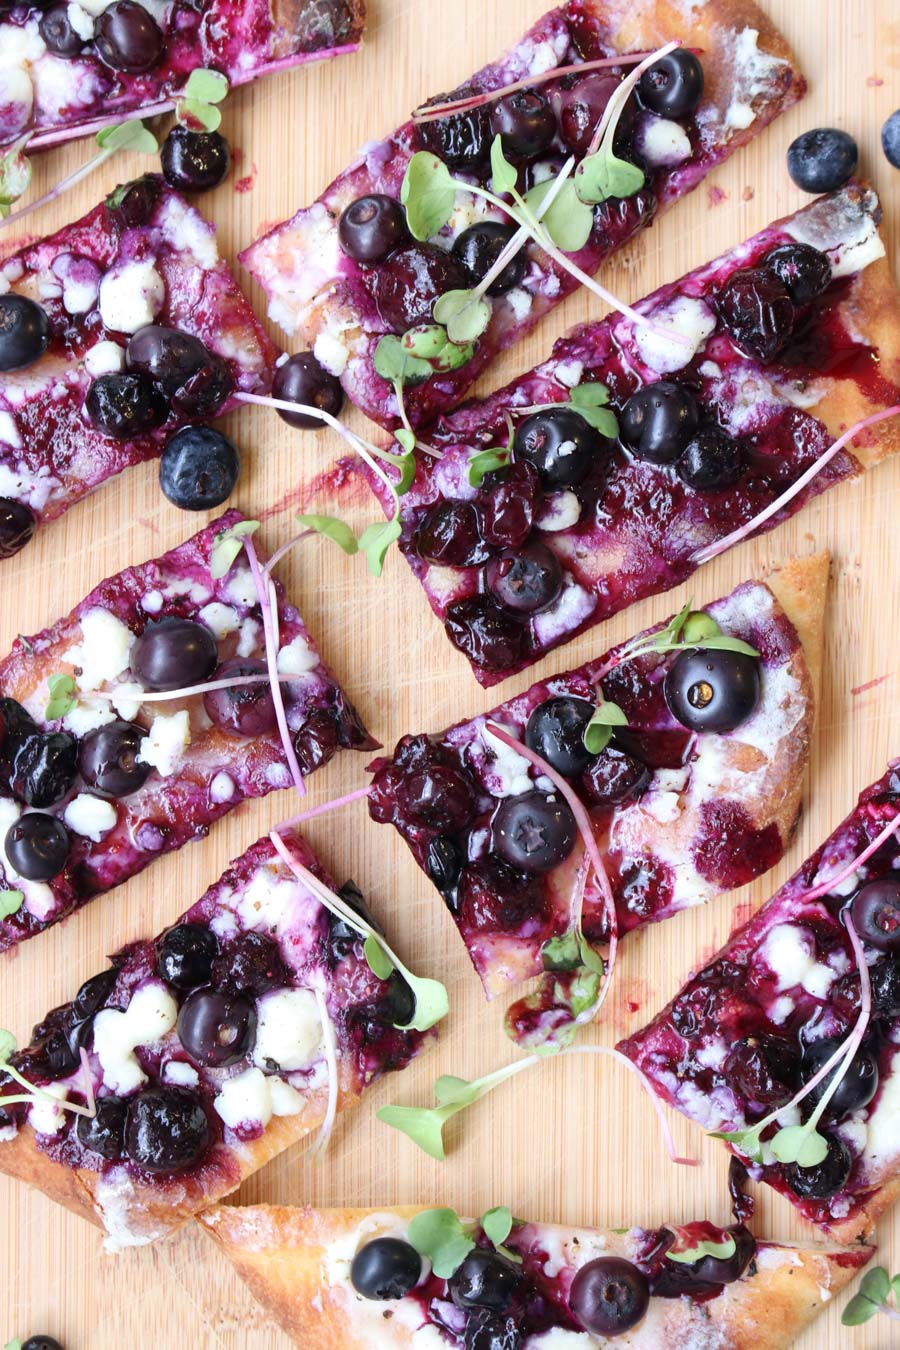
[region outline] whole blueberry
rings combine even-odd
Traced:
[[[131,1161],[143,1170],[153,1174],[183,1171],[196,1163],[206,1150],[209,1139],[209,1126],[205,1111],[196,1097],[180,1088],[147,1088],[130,1100],[127,1109],[124,1140],[125,1151]]]
[[[804,133],[792,142],[787,151],[787,166],[790,177],[797,186],[808,193],[825,193],[838,189],[852,177],[858,165],[859,153],[856,141],[846,132],[833,128],[817,128]]]
[[[95,27],[95,44],[97,52],[103,61],[114,70],[135,73],[145,72],[155,65],[162,55],[166,43],[161,29],[145,6],[132,0],[116,0],[97,19]]]
[[[586,1330],[602,1337],[619,1335],[632,1328],[645,1316],[650,1300],[649,1286],[646,1276],[628,1260],[616,1257],[601,1257],[580,1268],[572,1284],[569,1296],[569,1305],[575,1317]]]
[[[749,718],[759,703],[762,685],[759,660],[745,653],[725,650],[690,649],[681,653],[665,677],[664,692],[669,711],[684,726],[694,731],[723,733],[730,732]]]
[[[210,929],[202,925],[185,922],[172,927],[159,939],[156,946],[157,968],[160,975],[167,983],[181,990],[190,990],[209,982],[215,961],[219,953],[218,941]]]
[[[823,1161],[810,1167],[802,1167],[797,1163],[791,1164],[785,1168],[785,1180],[793,1192],[803,1198],[826,1199],[835,1195],[845,1186],[853,1169],[853,1158],[846,1144],[835,1135],[828,1138],[828,1151]]]
[[[39,1334],[28,1338],[22,1345],[21,1350],[63,1350],[61,1343],[53,1337],[43,1334]]]
[[[76,1130],[77,1137],[85,1148],[107,1159],[116,1160],[122,1156],[124,1149],[124,1134],[127,1104],[119,1098],[111,1096],[96,1100],[96,1114],[93,1118],[81,1116],[77,1117]]]
[[[48,317],[43,308],[30,298],[13,293],[0,296],[0,372],[4,373],[30,366],[42,356],[50,341],[51,333]]]
[[[717,426],[706,426],[700,428],[690,440],[676,464],[676,471],[679,477],[691,487],[701,491],[724,488],[737,482],[743,471],[743,455],[740,444]]]
[[[422,1262],[419,1253],[408,1243],[398,1238],[375,1238],[360,1248],[353,1259],[350,1271],[350,1280],[353,1287],[363,1298],[376,1301],[384,1301],[402,1298],[409,1294],[418,1282],[422,1272]]]
[[[220,430],[205,426],[189,426],[178,431],[168,440],[160,462],[160,486],[167,499],[180,509],[194,511],[206,510],[222,505],[233,492],[240,473],[240,460],[237,448]]]
[[[763,259],[763,265],[775,273],[786,289],[794,305],[808,304],[825,290],[832,280],[832,265],[826,254],[810,245],[801,243],[792,243],[777,246],[768,252]]]
[[[117,441],[126,441],[148,433],[160,426],[166,420],[169,410],[165,396],[160,388],[143,373],[135,372],[101,374],[90,386],[85,401],[85,412],[92,425],[103,434]]]
[[[890,164],[900,170],[900,108],[890,115],[883,125],[881,136],[883,151]]]
[[[315,408],[334,416],[339,415],[344,399],[343,390],[339,380],[324,369],[312,352],[303,352],[292,356],[276,368],[273,381],[273,398],[282,401],[301,404]],[[320,418],[301,412],[294,414],[279,410],[278,415],[289,425],[300,429],[321,430],[325,424]]]
[[[16,500],[0,497],[0,560],[12,557],[29,543],[37,526],[35,516],[28,506]]]
[[[393,251],[409,239],[405,213],[398,200],[383,194],[371,194],[359,198],[347,207],[340,218],[338,230],[340,246],[346,255],[360,263],[372,265],[381,262]]]
[[[62,871],[67,862],[70,845],[69,835],[63,823],[55,817],[41,812],[29,812],[20,817],[10,828],[6,836],[4,847],[6,855],[16,872],[27,880],[45,882],[50,881]]]
[[[48,50],[58,57],[70,59],[80,55],[86,45],[84,40],[74,27],[71,21],[68,3],[59,3],[53,5],[42,14],[39,24],[40,34]]]
[[[699,418],[696,402],[689,390],[673,382],[661,380],[643,387],[630,397],[623,410],[619,420],[621,441],[640,459],[660,465],[673,462],[683,450],[697,427]]]
[[[638,86],[638,93],[642,104],[662,117],[679,118],[693,113],[699,104],[704,90],[704,70],[699,60],[691,51],[681,48],[670,53],[652,65],[642,76]]]
[[[581,772],[590,763],[592,756],[583,743],[584,732],[596,709],[595,704],[588,700],[570,696],[556,696],[544,701],[531,713],[526,727],[525,740],[529,747],[548,761],[551,766],[564,776],[571,777]]]
[[[562,797],[535,790],[504,800],[493,818],[493,834],[496,851],[509,863],[529,874],[541,874],[551,871],[571,854],[577,838],[578,829],[571,809]]]
[[[220,132],[196,132],[177,124],[168,134],[161,150],[161,164],[164,178],[171,187],[185,193],[204,192],[218,186],[228,174],[231,160],[228,142]]]

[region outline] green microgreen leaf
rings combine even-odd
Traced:
[[[567,180],[541,219],[541,224],[555,244],[566,253],[578,253],[586,244],[592,231],[594,222],[593,210],[580,199],[571,180]],[[555,179],[550,179],[533,187],[524,197],[528,210],[534,214],[539,213],[546,199],[555,186]]]
[[[479,296],[475,290],[451,290],[439,297],[434,306],[433,313],[435,320],[446,328],[450,341],[459,346],[475,342],[484,332],[490,323],[492,308],[489,301]]]
[[[22,1350],[22,1340],[17,1338],[6,1343],[4,1350]]]
[[[694,647],[711,650],[723,650],[741,653],[754,657],[760,656],[758,650],[745,641],[725,635],[720,635],[698,640],[693,640],[682,644],[685,648]]]
[[[404,967],[401,973],[412,991],[415,1002],[414,1015],[410,1022],[398,1029],[426,1032],[446,1017],[449,1011],[449,998],[446,988],[440,981],[415,975]]]
[[[759,652],[745,641],[722,634],[716,621],[704,611],[694,611],[690,600],[679,613],[674,616],[665,627],[655,633],[636,638],[622,649],[621,661],[632,660],[639,656],[692,649],[728,650],[755,657],[759,657]]]
[[[471,487],[480,488],[486,476],[493,472],[507,467],[511,459],[511,447],[490,449],[476,453],[469,461],[468,478]]]
[[[746,1157],[756,1163],[762,1163],[762,1146],[759,1127],[755,1126],[741,1130],[729,1132],[710,1132],[710,1137],[721,1139],[732,1144]]]
[[[722,1242],[716,1242],[703,1240],[688,1248],[677,1250],[670,1249],[666,1253],[666,1259],[675,1263],[684,1264],[693,1264],[706,1257],[721,1260],[727,1260],[734,1256],[736,1249],[735,1239],[727,1234]]]
[[[780,1129],[772,1139],[770,1145],[773,1154],[778,1161],[786,1165],[795,1164],[801,1167],[814,1167],[823,1161],[828,1153],[828,1140],[808,1125],[792,1126]]]
[[[429,362],[440,355],[448,343],[447,331],[439,324],[429,324],[416,327],[407,331],[400,340],[402,348],[411,356]]]
[[[615,439],[618,435],[618,421],[614,412],[607,406],[609,402],[609,390],[600,382],[588,382],[578,386],[571,391],[570,404],[580,415],[586,421],[603,436],[608,439]]]
[[[229,82],[226,76],[220,72],[213,69],[199,68],[192,71],[184,87],[183,96],[188,99],[197,100],[209,104],[217,104],[223,102],[229,91]]]
[[[598,954],[587,940],[581,931],[577,934],[582,964],[587,970],[599,976],[605,973],[605,963],[602,957]]]
[[[395,432],[395,438],[405,451],[407,456],[411,456],[415,450],[416,442],[415,433],[404,428]],[[413,463],[412,468],[413,477],[415,472],[415,467]],[[406,487],[407,491],[412,479]]]
[[[453,1210],[445,1208],[424,1211],[414,1217],[409,1226],[407,1236],[410,1243],[419,1253],[430,1260],[434,1274],[440,1279],[450,1279],[476,1245],[472,1233],[472,1227],[463,1224]]]
[[[0,1065],[6,1065],[16,1050],[16,1038],[7,1030],[0,1027]]]
[[[359,551],[365,554],[370,573],[377,578],[382,575],[385,558],[390,546],[401,536],[402,528],[399,519],[395,517],[391,521],[370,525],[363,533],[358,542]]]
[[[689,645],[706,644],[710,639],[721,635],[721,630],[713,617],[703,611],[689,613],[683,625],[681,632],[681,640]]]
[[[389,383],[402,385],[424,381],[432,375],[432,368],[428,361],[413,356],[405,347],[401,338],[390,334],[382,337],[375,350],[373,361],[376,371],[380,377]]]
[[[586,749],[592,754],[600,754],[608,745],[612,737],[614,727],[627,725],[627,717],[621,708],[613,701],[603,701],[598,706],[584,730],[583,741]]]
[[[29,139],[28,134],[15,141],[11,147],[0,156],[0,219],[9,215],[12,205],[24,195],[30,185],[32,174],[32,163],[24,153],[24,149]]]
[[[850,1327],[858,1326],[867,1322],[879,1312],[879,1307],[861,1294],[857,1294],[850,1301],[844,1310],[841,1320],[843,1325]]]
[[[576,933],[571,930],[561,935],[548,939],[543,945],[540,953],[544,971],[561,972],[577,969],[581,962],[580,944]]]
[[[507,159],[503,150],[502,137],[498,134],[494,139],[491,149],[492,187],[493,192],[498,195],[510,194],[515,191],[518,180],[518,171]]]
[[[496,1207],[487,1211],[481,1218],[480,1225],[484,1233],[496,1248],[500,1248],[506,1241],[513,1227],[513,1217],[509,1207]]]
[[[357,540],[351,528],[338,518],[325,515],[311,514],[298,514],[297,521],[306,528],[322,535],[338,545],[346,555],[352,556],[358,552],[358,545]]]
[[[887,1270],[882,1267],[876,1267],[867,1272],[862,1279],[859,1290],[860,1294],[875,1303],[884,1303],[891,1295],[891,1281]]]
[[[242,541],[244,537],[253,535],[260,527],[260,521],[244,520],[221,532],[215,536],[210,554],[210,575],[213,580],[220,580],[226,576],[242,550]]]
[[[139,119],[131,119],[103,129],[97,133],[96,142],[100,149],[108,151],[130,150],[137,153],[156,155],[160,151],[157,139]]]
[[[18,911],[21,907],[24,901],[24,894],[21,890],[10,889],[0,891],[0,919],[9,917]]]
[[[614,198],[624,199],[631,196],[644,186],[645,176],[641,169],[616,155],[613,150],[611,141],[604,137],[604,143],[595,155],[585,158],[575,170],[574,187],[578,197],[581,201],[592,206]]]
[[[900,1303],[900,1275],[895,1275],[891,1282],[891,1286],[895,1299]]]
[[[375,1113],[378,1120],[403,1133],[427,1154],[438,1161],[443,1161],[446,1156],[443,1138],[443,1126],[453,1117],[475,1103],[509,1078],[514,1076],[528,1066],[528,1060],[521,1060],[476,1080],[468,1081],[452,1075],[442,1075],[433,1086],[437,1106],[430,1108],[387,1106]]]
[[[56,674],[49,677],[48,682],[48,701],[45,708],[44,716],[47,721],[53,721],[66,716],[77,704],[77,688],[75,680],[71,675]]]
[[[364,946],[364,957],[368,966],[377,979],[384,981],[388,980],[395,969],[393,963],[384,950],[383,946],[374,935],[369,935],[366,939]]]
[[[192,130],[197,130],[198,126],[207,134],[218,130],[222,121],[222,114],[219,108],[209,103],[194,99],[182,98],[176,101],[175,111],[177,120],[180,124],[188,126]]]
[[[449,221],[453,211],[458,188],[445,164],[433,154],[423,151],[415,154],[410,161],[401,188],[400,200],[406,211],[409,229],[415,240],[424,241],[439,233]]]
[[[600,984],[603,972],[602,963],[600,972],[589,969],[585,969],[578,972],[570,983],[568,991],[568,1002],[573,1019],[578,1018],[595,1006],[600,990]]]
[[[434,358],[431,363],[432,372],[436,374],[452,372],[466,364],[471,360],[475,350],[475,344],[471,342],[461,344],[448,340],[440,355]]]

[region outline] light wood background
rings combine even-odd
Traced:
[[[452,1011],[440,1038],[409,1071],[377,1085],[359,1110],[343,1116],[324,1162],[308,1162],[300,1146],[249,1181],[241,1200],[328,1205],[449,1204],[468,1214],[506,1203],[521,1217],[616,1225],[728,1218],[727,1159],[716,1143],[673,1116],[678,1142],[704,1159],[702,1171],[670,1167],[647,1102],[614,1065],[577,1058],[525,1074],[451,1127],[452,1155],[441,1167],[373,1118],[388,1100],[430,1105],[433,1080],[443,1071],[474,1078],[513,1058],[498,1006],[488,1007],[450,919],[394,832],[371,824],[361,804],[310,826],[309,836],[339,881],[356,877],[413,967],[442,976],[451,991]],[[611,1042],[645,1021],[725,938],[735,917],[769,896],[900,749],[897,580],[900,575],[900,462],[816,500],[796,521],[706,567],[690,588],[652,599],[549,657],[536,674],[575,665],[679,607],[691,592],[704,602],[792,557],[829,546],[834,555],[824,688],[804,816],[784,863],[751,889],[627,940],[599,1039]],[[228,100],[224,128],[241,157],[233,177],[200,205],[218,224],[225,256],[312,199],[363,143],[396,126],[423,97],[452,86],[519,36],[546,6],[542,0],[370,0],[371,25],[360,55],[262,82]],[[0,1176],[0,1341],[50,1331],[70,1350],[287,1348],[209,1241],[192,1226],[157,1247],[106,1258],[93,1228]],[[800,130],[819,125],[843,126],[861,141],[863,167],[883,193],[887,235],[896,268],[900,243],[900,176],[880,154],[879,127],[900,101],[900,10],[896,0],[763,0],[795,48],[811,85],[809,97],[605,269],[604,282],[629,301],[711,257],[805,200],[785,174],[784,150]],[[497,695],[480,691],[462,659],[453,653],[400,556],[393,556],[380,583],[325,542],[310,541],[280,569],[314,634],[374,732],[389,746],[405,731],[430,730],[491,707]],[[0,962],[0,1023],[24,1038],[41,1013],[65,999],[125,941],[157,932],[197,898],[228,862],[289,811],[289,797],[277,794],[239,811],[211,834]],[[122,476],[43,534],[0,574],[0,651],[64,613],[108,573],[171,547],[203,522],[172,509],[159,494],[155,464]],[[270,549],[288,537],[292,515],[341,450],[333,435],[293,432],[268,412],[253,409],[232,418],[230,430],[244,450],[244,472],[234,501],[251,516],[267,513],[263,540]],[[840,1299],[798,1343],[805,1350],[890,1350],[900,1335],[884,1318],[854,1332],[840,1327]],[[535,362],[570,324],[600,314],[596,299],[573,298],[494,371],[493,385]],[[27,224],[36,233],[59,227],[147,163],[123,158]],[[363,757],[345,754],[312,780],[310,802],[323,801],[364,783]],[[812,1237],[777,1197],[761,1196],[756,1231],[785,1239]],[[339,494],[311,499],[360,523],[375,516],[366,492],[353,482]],[[42,157],[34,189],[40,191],[89,156],[84,143]],[[878,1232],[885,1265],[900,1270],[900,1231],[894,1214]],[[499,694],[526,687],[524,675]]]

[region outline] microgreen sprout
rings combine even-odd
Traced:
[[[471,487],[480,488],[485,477],[490,473],[508,466],[511,461],[515,437],[514,415],[518,418],[555,409],[575,410],[588,424],[607,439],[614,439],[618,434],[618,423],[615,413],[607,406],[609,402],[609,391],[602,383],[586,382],[572,389],[569,401],[508,410],[505,414],[508,435],[506,445],[477,452],[469,459],[468,480]]]
[[[357,801],[367,799],[371,793],[371,788],[367,786],[349,793],[339,798],[320,804],[278,824],[275,828],[279,831],[286,830],[302,824],[310,820]]]
[[[478,1223],[463,1222],[453,1209],[443,1208],[421,1211],[411,1220],[407,1234],[408,1240],[418,1253],[429,1260],[435,1275],[441,1279],[447,1280],[453,1276],[476,1246],[476,1238],[479,1228],[491,1242],[497,1251],[515,1263],[521,1263],[522,1258],[504,1246],[513,1227],[513,1215],[507,1207],[497,1207],[486,1212]]]
[[[77,704],[77,690],[74,678],[70,675],[58,673],[50,676],[47,683],[48,687],[48,699],[45,709],[44,716],[47,721],[52,721],[65,717]]]
[[[747,642],[724,634],[712,616],[706,612],[692,610],[693,600],[689,602],[662,628],[635,638],[621,647],[597,674],[598,681],[622,664],[647,655],[663,655],[673,652],[698,649],[729,650],[758,658],[759,652]]]
[[[18,912],[24,903],[24,894],[21,890],[11,889],[0,890],[0,919],[7,918]]]
[[[208,133],[218,130],[222,120],[219,106],[229,93],[229,83],[225,75],[211,69],[195,69],[190,75],[180,97],[175,102],[175,112],[178,122],[193,130],[201,130]]]
[[[10,214],[13,204],[23,196],[30,185],[32,174],[32,165],[24,152],[29,140],[29,134],[20,138],[4,153],[0,157],[0,218],[6,218]]]
[[[723,538],[702,548],[691,556],[690,561],[698,565],[708,562],[759,530],[769,521],[777,516],[799,495],[803,492],[832,460],[856,437],[869,428],[885,420],[900,415],[900,405],[895,405],[859,421],[845,432],[789,487],[765,508],[749,521]]]
[[[895,1321],[900,1321],[900,1275],[895,1275],[892,1280],[884,1267],[876,1267],[864,1275],[858,1292],[848,1303],[843,1313],[841,1321],[844,1326],[852,1327],[864,1324],[877,1314],[882,1314]],[[894,1304],[888,1302],[893,1294]]]
[[[221,580],[228,574],[243,549],[243,540],[260,530],[260,522],[256,520],[242,520],[225,530],[221,531],[215,536],[210,553],[210,575],[213,580]]]
[[[504,1067],[480,1079],[469,1081],[453,1076],[442,1076],[435,1082],[434,1091],[436,1105],[430,1109],[388,1105],[377,1112],[377,1118],[383,1123],[402,1132],[427,1154],[440,1162],[446,1158],[443,1130],[448,1121],[518,1074],[546,1062],[544,1057],[534,1054]],[[569,1055],[598,1055],[610,1058],[627,1069],[637,1077],[648,1096],[659,1119],[667,1153],[672,1162],[680,1165],[699,1166],[699,1161],[678,1156],[663,1106],[640,1069],[617,1050],[601,1046],[574,1046],[562,1050],[557,1058]]]
[[[278,831],[274,829],[269,836],[274,848],[293,874],[308,888],[324,907],[344,921],[363,938],[367,949],[367,959],[374,954],[370,940],[380,948],[380,954],[376,961],[380,969],[388,973],[383,976],[369,964],[377,978],[384,979],[391,973],[387,968],[387,962],[400,973],[411,989],[415,1005],[412,1020],[400,1030],[427,1031],[446,1016],[450,1008],[446,988],[439,981],[414,975],[402,962],[380,934],[295,857]]]
[[[90,1118],[96,1116],[96,1105],[88,1055],[84,1048],[80,1049],[79,1054],[84,1080],[85,1105],[80,1105],[59,1097],[31,1083],[10,1062],[16,1048],[16,1040],[8,1030],[0,1028],[0,1075],[10,1079],[22,1088],[24,1092],[0,1097],[0,1108],[19,1103],[28,1103],[32,1105],[38,1100],[50,1102],[59,1109]]]
[[[601,700],[586,727],[583,734],[583,742],[587,750],[592,754],[600,754],[606,749],[612,738],[615,727],[627,726],[627,717],[621,708],[613,701]]]
[[[469,485],[477,489],[481,487],[486,476],[496,471],[506,468],[511,463],[515,433],[514,425],[510,413],[505,413],[508,436],[506,446],[490,448],[476,453],[469,459],[468,474]]]
[[[677,1241],[666,1252],[666,1259],[679,1264],[693,1264],[707,1257],[718,1260],[727,1260],[734,1256],[737,1249],[734,1237],[727,1233],[721,1242],[702,1240],[688,1247],[680,1246]]]
[[[325,998],[321,990],[316,986],[313,991],[316,1001],[322,1028],[322,1039],[328,1076],[328,1096],[326,1110],[318,1136],[311,1151],[315,1155],[321,1155],[327,1148],[336,1118],[339,1094],[339,1073],[336,1042],[333,1025],[329,1015]]]

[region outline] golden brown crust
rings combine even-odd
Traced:
[[[373,1350],[369,1326],[359,1326],[352,1299],[326,1260],[326,1249],[338,1242],[352,1255],[355,1234],[363,1223],[367,1239],[381,1231],[401,1231],[420,1207],[377,1210],[314,1210],[261,1206],[250,1208],[216,1207],[201,1216],[201,1223],[224,1251],[252,1292],[298,1345],[323,1350]],[[784,1350],[830,1298],[847,1284],[872,1255],[874,1248],[784,1248],[767,1244],[757,1253],[757,1272],[726,1288],[718,1298],[699,1307],[686,1300],[653,1300],[648,1315],[632,1334],[609,1343],[635,1350],[682,1350],[690,1343],[715,1344],[717,1350]],[[620,1251],[629,1240],[620,1234],[556,1228],[560,1239],[577,1235],[583,1247],[599,1240],[605,1250]],[[384,1343],[404,1347],[411,1343],[412,1330],[395,1315],[384,1323]]]
[[[848,1244],[870,1235],[882,1216],[900,1200],[900,1174],[881,1182],[864,1203],[854,1214],[842,1221],[833,1221],[818,1225],[834,1241]]]

